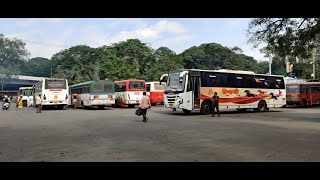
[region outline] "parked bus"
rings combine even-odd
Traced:
[[[23,106],[25,107],[29,106],[28,107],[33,105],[33,87],[20,87],[18,93],[19,98],[21,95],[22,97]]]
[[[287,93],[286,96],[287,104],[290,105],[300,105],[304,107],[306,107],[315,104],[319,104],[320,102],[320,82],[292,82],[286,84]]]
[[[115,98],[116,96],[115,105],[117,106],[121,106],[128,105],[128,107],[132,108],[139,104],[144,92],[146,92],[146,88],[145,81],[143,80],[122,80],[120,81],[116,81],[114,82],[116,86],[115,87]]]
[[[115,86],[112,80],[98,80],[96,81],[91,81],[73,85],[70,86],[70,94],[69,92],[70,98],[69,105],[71,105],[72,99],[72,95],[75,94],[77,95],[77,102],[76,106],[84,108],[90,106],[98,106],[99,109],[104,109],[104,107],[110,105],[110,106],[115,104]]]
[[[68,81],[65,79],[48,78],[44,78],[33,86],[33,95],[34,95],[33,99],[38,96],[40,94],[43,100],[42,106],[56,106],[60,109],[63,109],[63,107],[68,105],[68,98],[69,100],[68,91],[69,93]],[[36,102],[34,100],[34,107]]]
[[[286,104],[286,92],[284,78],[283,76],[254,74],[254,72],[246,71],[220,70],[208,70],[187,69],[183,70],[177,70],[161,76],[160,81],[164,81],[164,78],[167,77],[167,85],[164,97],[164,106],[167,108],[181,108],[186,114],[194,110],[199,110],[204,114],[208,114],[212,112],[212,97],[215,91],[219,97],[219,109],[225,109],[234,108],[240,111],[244,111],[247,109],[252,109],[255,111],[264,111],[271,107],[281,107]]]
[[[160,86],[160,82],[146,82],[146,88],[147,94],[150,98],[151,105],[154,106],[158,103],[164,104],[164,97],[165,83],[162,83]]]

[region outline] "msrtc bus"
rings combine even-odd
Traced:
[[[183,69],[180,70],[175,70],[161,76],[160,81],[161,83],[167,79],[167,86],[164,95],[164,107],[169,108],[177,108],[182,109],[186,114],[194,110],[199,110],[204,114],[208,114],[212,112],[212,97],[215,91],[219,97],[219,105],[220,109],[228,109],[233,108],[243,112],[247,109],[252,109],[255,111],[264,111],[271,107],[283,107],[286,103],[286,93],[284,76],[256,74],[250,71],[218,70]]]
[[[160,86],[160,82],[146,82],[146,90],[147,94],[150,98],[151,105],[154,106],[158,103],[164,104],[164,97],[165,83],[162,83]]]
[[[128,107],[132,108],[139,104],[143,96],[143,92],[146,92],[146,87],[145,80],[123,80],[119,81],[115,81],[115,98],[116,96],[115,105],[118,106],[123,106],[128,105]]]
[[[20,87],[18,93],[19,98],[21,96],[22,96],[22,100],[23,104],[24,107],[28,106],[29,107],[33,105],[33,87]]]
[[[45,106],[55,106],[59,108],[59,109],[63,109],[63,107],[68,105],[68,101],[69,97],[68,95],[69,91],[68,81],[66,79],[48,78],[44,78],[33,86],[33,92],[34,98],[33,96],[34,102],[34,107],[36,102],[35,99],[40,94],[42,98],[42,105]]]
[[[291,83],[286,83],[286,87],[287,91],[286,97],[287,105],[300,105],[304,107],[306,107],[315,104],[319,104],[320,102],[320,82],[289,82]]]
[[[98,106],[99,109],[104,109],[105,106],[110,106],[115,104],[115,86],[113,81],[109,80],[98,80],[96,81],[90,81],[82,83],[72,85],[71,84],[69,88],[70,90],[69,96],[70,98],[69,105],[73,104],[72,103],[72,95],[76,94],[77,98],[77,102],[76,106],[84,108],[90,106]]]

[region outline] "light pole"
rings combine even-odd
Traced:
[[[269,54],[269,75],[271,75],[271,68],[272,60],[272,56],[273,55]]]
[[[317,63],[316,56],[319,55],[320,55],[320,54],[314,53],[313,54],[313,62],[312,60],[313,68],[313,75],[312,73],[314,81],[316,78],[316,63],[317,65],[316,61]]]

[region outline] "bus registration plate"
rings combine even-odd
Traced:
[[[172,107],[173,105],[174,104],[169,104],[169,107]]]
[[[137,95],[141,94],[138,92],[133,93],[136,95]]]
[[[55,101],[54,104],[58,104],[58,101]]]

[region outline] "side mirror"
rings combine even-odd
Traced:
[[[179,80],[180,83],[184,82],[183,81],[183,77],[180,77]]]
[[[161,86],[162,82],[161,79],[159,79],[159,83]]]

